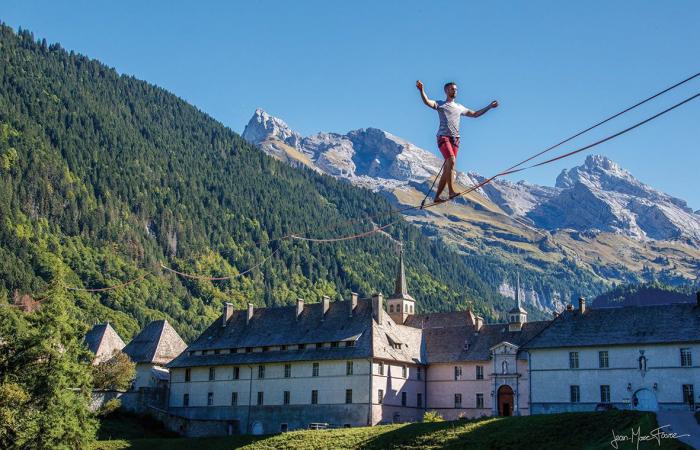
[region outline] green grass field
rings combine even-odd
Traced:
[[[640,413],[628,411],[611,411],[603,413],[574,413],[503,418],[494,418],[465,421],[422,423],[314,431],[301,431],[260,437],[242,436],[215,438],[154,438],[99,441],[92,449],[114,450],[119,449],[186,450],[205,450],[242,448],[251,450],[274,449],[447,449],[530,449],[534,450],[555,449],[611,449],[612,433],[630,436],[632,428],[640,427],[641,435],[649,434],[657,425],[655,416],[650,413]],[[631,449],[691,449],[677,440],[663,439],[660,446],[656,441],[640,442],[618,442],[618,450]]]

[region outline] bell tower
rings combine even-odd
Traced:
[[[515,297],[516,301],[516,305],[508,313],[509,331],[521,331],[523,325],[527,320],[527,311],[522,307],[520,297],[520,292],[519,273],[517,279]]]
[[[396,324],[403,324],[408,316],[414,314],[415,300],[408,293],[404,267],[403,252],[403,246],[399,243],[399,263],[395,285],[395,292],[388,298],[387,302],[388,314]]]

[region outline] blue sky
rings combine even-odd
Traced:
[[[304,135],[322,131],[346,132],[355,128],[378,127],[435,152],[436,113],[422,106],[414,82],[420,77],[432,98],[442,98],[442,83],[452,79],[460,85],[459,101],[474,110],[497,98],[502,106],[479,119],[464,119],[458,169],[490,175],[683,78],[700,71],[700,2],[694,1],[545,1],[493,2],[325,1],[116,2],[3,0],[0,19],[17,30],[19,26],[35,32],[35,36],[98,59],[117,70],[168,89],[240,133],[257,106],[264,108]],[[687,201],[692,208],[700,210],[700,100],[696,100],[644,127],[595,149],[621,164],[642,181]],[[569,149],[618,130],[700,91],[700,78],[670,94],[575,141]],[[511,177],[551,186],[560,170],[582,163],[584,154]]]

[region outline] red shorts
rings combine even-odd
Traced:
[[[459,137],[445,136],[437,136],[437,144],[441,153],[446,160],[453,156],[456,157],[459,149],[460,139]]]

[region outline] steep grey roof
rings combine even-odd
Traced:
[[[180,336],[166,320],[158,320],[148,324],[123,350],[130,358],[134,363],[151,363],[163,365],[168,363],[183,351],[187,346]]]
[[[94,326],[85,336],[84,341],[90,351],[98,357],[109,356],[116,350],[121,350],[124,348],[125,344],[117,333],[108,322],[105,322]]]
[[[693,303],[678,304],[646,306],[634,306],[607,308],[589,308],[583,315],[577,310],[563,312],[538,336],[525,346],[530,349],[587,346],[683,342],[700,342],[700,309]]]
[[[443,312],[420,314],[412,315],[407,318],[404,325],[416,328],[438,328],[460,326],[465,326],[470,324],[467,311],[457,311],[453,312]]]
[[[301,315],[296,318],[296,307],[256,308],[250,321],[246,324],[247,311],[234,311],[226,326],[222,328],[222,316],[212,323],[208,329],[177,358],[167,367],[186,367],[204,365],[221,365],[314,360],[351,359],[374,357],[406,362],[421,362],[421,338],[419,330],[398,325],[382,310],[382,324],[373,319],[371,299],[359,299],[351,317],[349,301],[331,302],[328,310],[324,316],[321,303],[305,304]],[[202,350],[226,350],[244,348],[274,347],[282,345],[311,344],[343,341],[355,341],[354,347],[345,347],[343,343],[338,347],[317,349],[311,346],[301,350],[280,350],[257,352],[207,354],[191,355],[190,352]],[[398,349],[394,344],[401,344]]]
[[[427,363],[466,361],[481,361],[488,360],[490,355],[490,348],[499,343],[504,341],[521,347],[545,328],[551,322],[545,321],[523,323],[521,331],[509,331],[508,324],[491,324],[485,325],[477,332],[475,327],[471,325],[428,329],[423,330],[426,344],[427,358]]]

